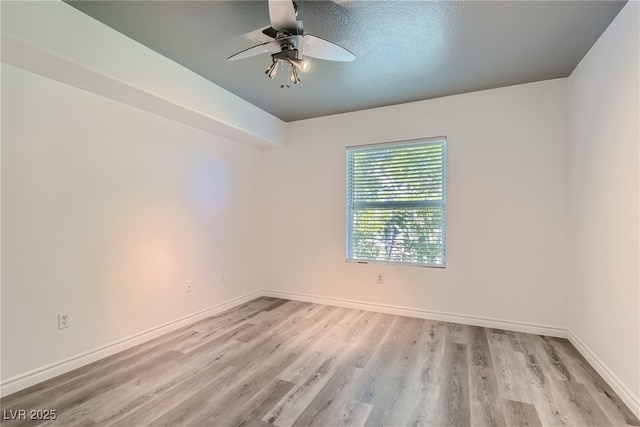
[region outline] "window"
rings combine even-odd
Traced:
[[[446,138],[435,138],[366,146],[348,147],[346,152],[347,178],[347,261],[401,264],[445,267],[445,212],[446,190],[445,180]]]

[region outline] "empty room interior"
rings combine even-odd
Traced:
[[[640,426],[640,1],[365,1],[361,0],[151,1],[50,1],[1,1],[1,311],[0,398],[2,426],[122,426]]]

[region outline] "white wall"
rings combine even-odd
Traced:
[[[290,123],[290,142],[286,149],[272,149],[265,152],[266,190],[266,277],[270,288],[282,291],[315,295],[455,314],[564,328],[566,324],[567,243],[566,238],[567,202],[567,126],[566,79],[561,79]],[[447,186],[447,269],[350,264],[345,263],[345,146],[441,135],[448,137]],[[375,284],[377,273],[384,273],[385,284]]]
[[[69,358],[251,292],[260,285],[261,241],[261,200],[262,150],[233,142],[88,92],[3,64],[2,80],[2,380]],[[57,313],[71,314],[71,328],[57,331]],[[185,280],[193,280],[193,293],[185,294]],[[221,273],[226,273],[226,284],[218,283]]]
[[[627,390],[627,402],[640,414],[640,361],[639,190],[639,107],[640,3],[630,0],[571,75],[569,79],[570,165],[569,177],[570,193],[570,235],[571,271],[568,326],[573,335],[608,372],[603,372]]]

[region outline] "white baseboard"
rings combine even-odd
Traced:
[[[602,377],[635,415],[640,419],[640,396],[636,396],[599,358],[596,354],[592,351],[575,335],[569,329],[568,334],[568,339],[590,364]]]
[[[271,290],[263,290],[260,295],[286,299],[365,310],[411,317],[469,325],[507,330],[563,338],[567,338],[567,329],[557,327],[502,320],[483,317],[471,316],[397,306],[344,299],[297,293]]]
[[[72,357],[10,378],[0,383],[0,397],[8,395],[52,378],[119,352],[190,324],[261,296],[261,291],[255,291],[216,305],[206,309],[183,317],[106,345]]]

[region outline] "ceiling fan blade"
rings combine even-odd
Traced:
[[[269,0],[268,4],[269,8],[269,13],[271,25],[275,30],[284,31],[293,34],[297,34],[297,20],[294,5],[292,0]]]
[[[272,37],[267,33],[270,29],[272,30],[269,26],[265,26],[267,27],[258,28],[252,31],[246,33],[239,37],[240,38],[251,43],[253,45],[260,44],[272,41],[276,37]]]
[[[307,56],[325,60],[345,62],[350,62],[355,59],[355,55],[348,50],[334,43],[316,36],[310,35],[305,35],[303,38],[303,52],[305,56]]]
[[[268,53],[270,54],[279,52],[281,49],[279,40],[275,40],[268,42],[257,45],[241,51],[227,58],[228,61],[233,61],[247,58],[262,54]]]

